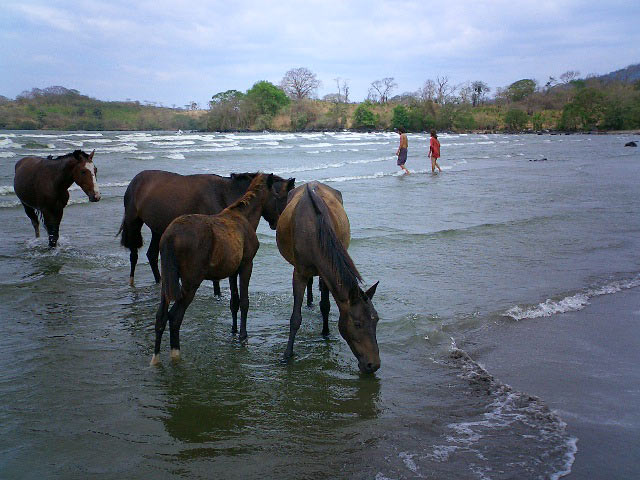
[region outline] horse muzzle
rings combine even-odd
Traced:
[[[91,202],[98,202],[101,198],[101,197],[100,193],[93,193],[95,194],[90,194],[88,195],[90,203]]]
[[[364,359],[360,359],[358,363],[358,366],[361,372],[365,374],[371,374],[378,370],[380,367],[380,360],[374,361],[368,361]]]

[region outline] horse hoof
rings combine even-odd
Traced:
[[[134,287],[134,277],[130,277],[129,280],[129,285],[130,287]]]
[[[159,364],[160,363],[159,356],[155,354],[153,354],[150,364],[150,366],[154,366]]]
[[[180,360],[180,350],[178,349],[171,349],[170,355],[171,359],[171,360],[176,361]]]

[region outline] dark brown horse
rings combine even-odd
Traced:
[[[49,247],[56,247],[59,236],[59,226],[61,222],[64,208],[67,204],[69,199],[68,189],[74,182],[88,195],[90,202],[98,202],[101,197],[96,177],[97,169],[93,162],[94,150],[90,155],[79,149],[71,153],[55,158],[50,157],[45,158],[33,156],[25,157],[18,161],[15,166],[14,190],[33,226],[36,238],[40,237],[38,212],[42,215],[43,222],[48,233]]]
[[[281,254],[293,267],[293,288],[294,304],[290,322],[290,335],[284,359],[292,357],[294,340],[301,323],[301,308],[306,287],[313,276],[320,276],[321,301],[320,306],[323,319],[323,335],[329,335],[328,318],[330,307],[328,292],[331,292],[339,308],[339,330],[357,359],[360,370],[365,373],[373,373],[381,366],[376,336],[378,315],[371,301],[375,293],[378,283],[365,292],[360,287],[361,277],[347,250],[350,240],[350,224],[342,203],[342,196],[339,191],[319,182],[312,182],[296,188],[290,192],[287,205],[278,222],[276,234],[277,244]]]
[[[230,178],[211,174],[182,175],[158,170],[145,170],[136,175],[127,188],[124,198],[125,211],[119,234],[122,233],[121,244],[130,250],[130,283],[133,287],[135,269],[138,258],[138,249],[144,244],[141,233],[142,225],[146,224],[152,232],[152,236],[147,255],[156,283],[160,283],[160,274],[158,266],[159,241],[164,231],[175,218],[185,214],[217,214],[240,198],[246,191],[256,174],[252,173],[231,174]],[[294,187],[295,179],[285,180],[274,175],[275,201],[280,212],[285,208],[288,191]],[[219,283],[214,282],[215,294],[220,295]],[[275,229],[275,224],[270,227]]]
[[[259,247],[259,242],[255,232],[261,216],[275,226],[280,213],[276,207],[277,195],[273,188],[274,175],[256,174],[244,196],[216,215],[193,214],[180,216],[169,225],[162,236],[160,242],[162,277],[161,300],[156,316],[155,330],[156,334],[154,354],[151,361],[152,365],[158,363],[162,336],[168,320],[170,329],[171,358],[179,358],[179,331],[186,310],[192,301],[199,286],[205,279],[218,281],[228,277],[231,291],[230,307],[233,320],[232,332],[237,333],[237,311],[241,310],[240,340],[247,338],[246,324],[249,301],[248,288],[253,266],[253,260]],[[240,293],[238,294],[238,276],[240,280]],[[169,311],[169,303],[175,301]]]

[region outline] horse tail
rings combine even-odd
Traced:
[[[324,256],[330,263],[335,273],[337,273],[343,284],[348,290],[357,287],[362,280],[361,276],[343,244],[339,241],[332,224],[329,209],[324,199],[313,190],[307,183],[306,189],[316,214],[316,219],[318,230],[318,235],[320,246]]]
[[[122,222],[116,237],[122,234],[120,242],[122,246],[132,251],[139,249],[143,244],[143,238],[141,232],[143,223],[134,212],[135,209],[131,197],[131,183],[125,193],[124,202],[125,211]]]
[[[174,300],[179,300],[182,295],[180,281],[180,275],[179,268],[173,236],[166,236],[161,245],[161,261],[162,295],[165,299],[167,303]]]

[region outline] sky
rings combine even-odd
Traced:
[[[246,91],[257,81],[266,80],[278,85],[289,69],[305,66],[321,81],[318,97],[337,92],[335,78],[348,81],[351,101],[363,101],[373,81],[392,76],[398,85],[393,94],[417,91],[429,79],[446,76],[453,85],[480,79],[494,91],[523,78],[533,78],[544,84],[550,75],[557,77],[568,70],[578,70],[582,75],[603,74],[640,62],[640,1],[601,0],[597,1],[471,1],[465,0],[429,1],[345,0],[269,1],[247,0],[112,0],[108,1],[0,0],[0,94],[12,99],[25,90],[60,85],[101,100],[134,100],[181,107],[194,101],[204,108],[214,94],[231,89]]]

